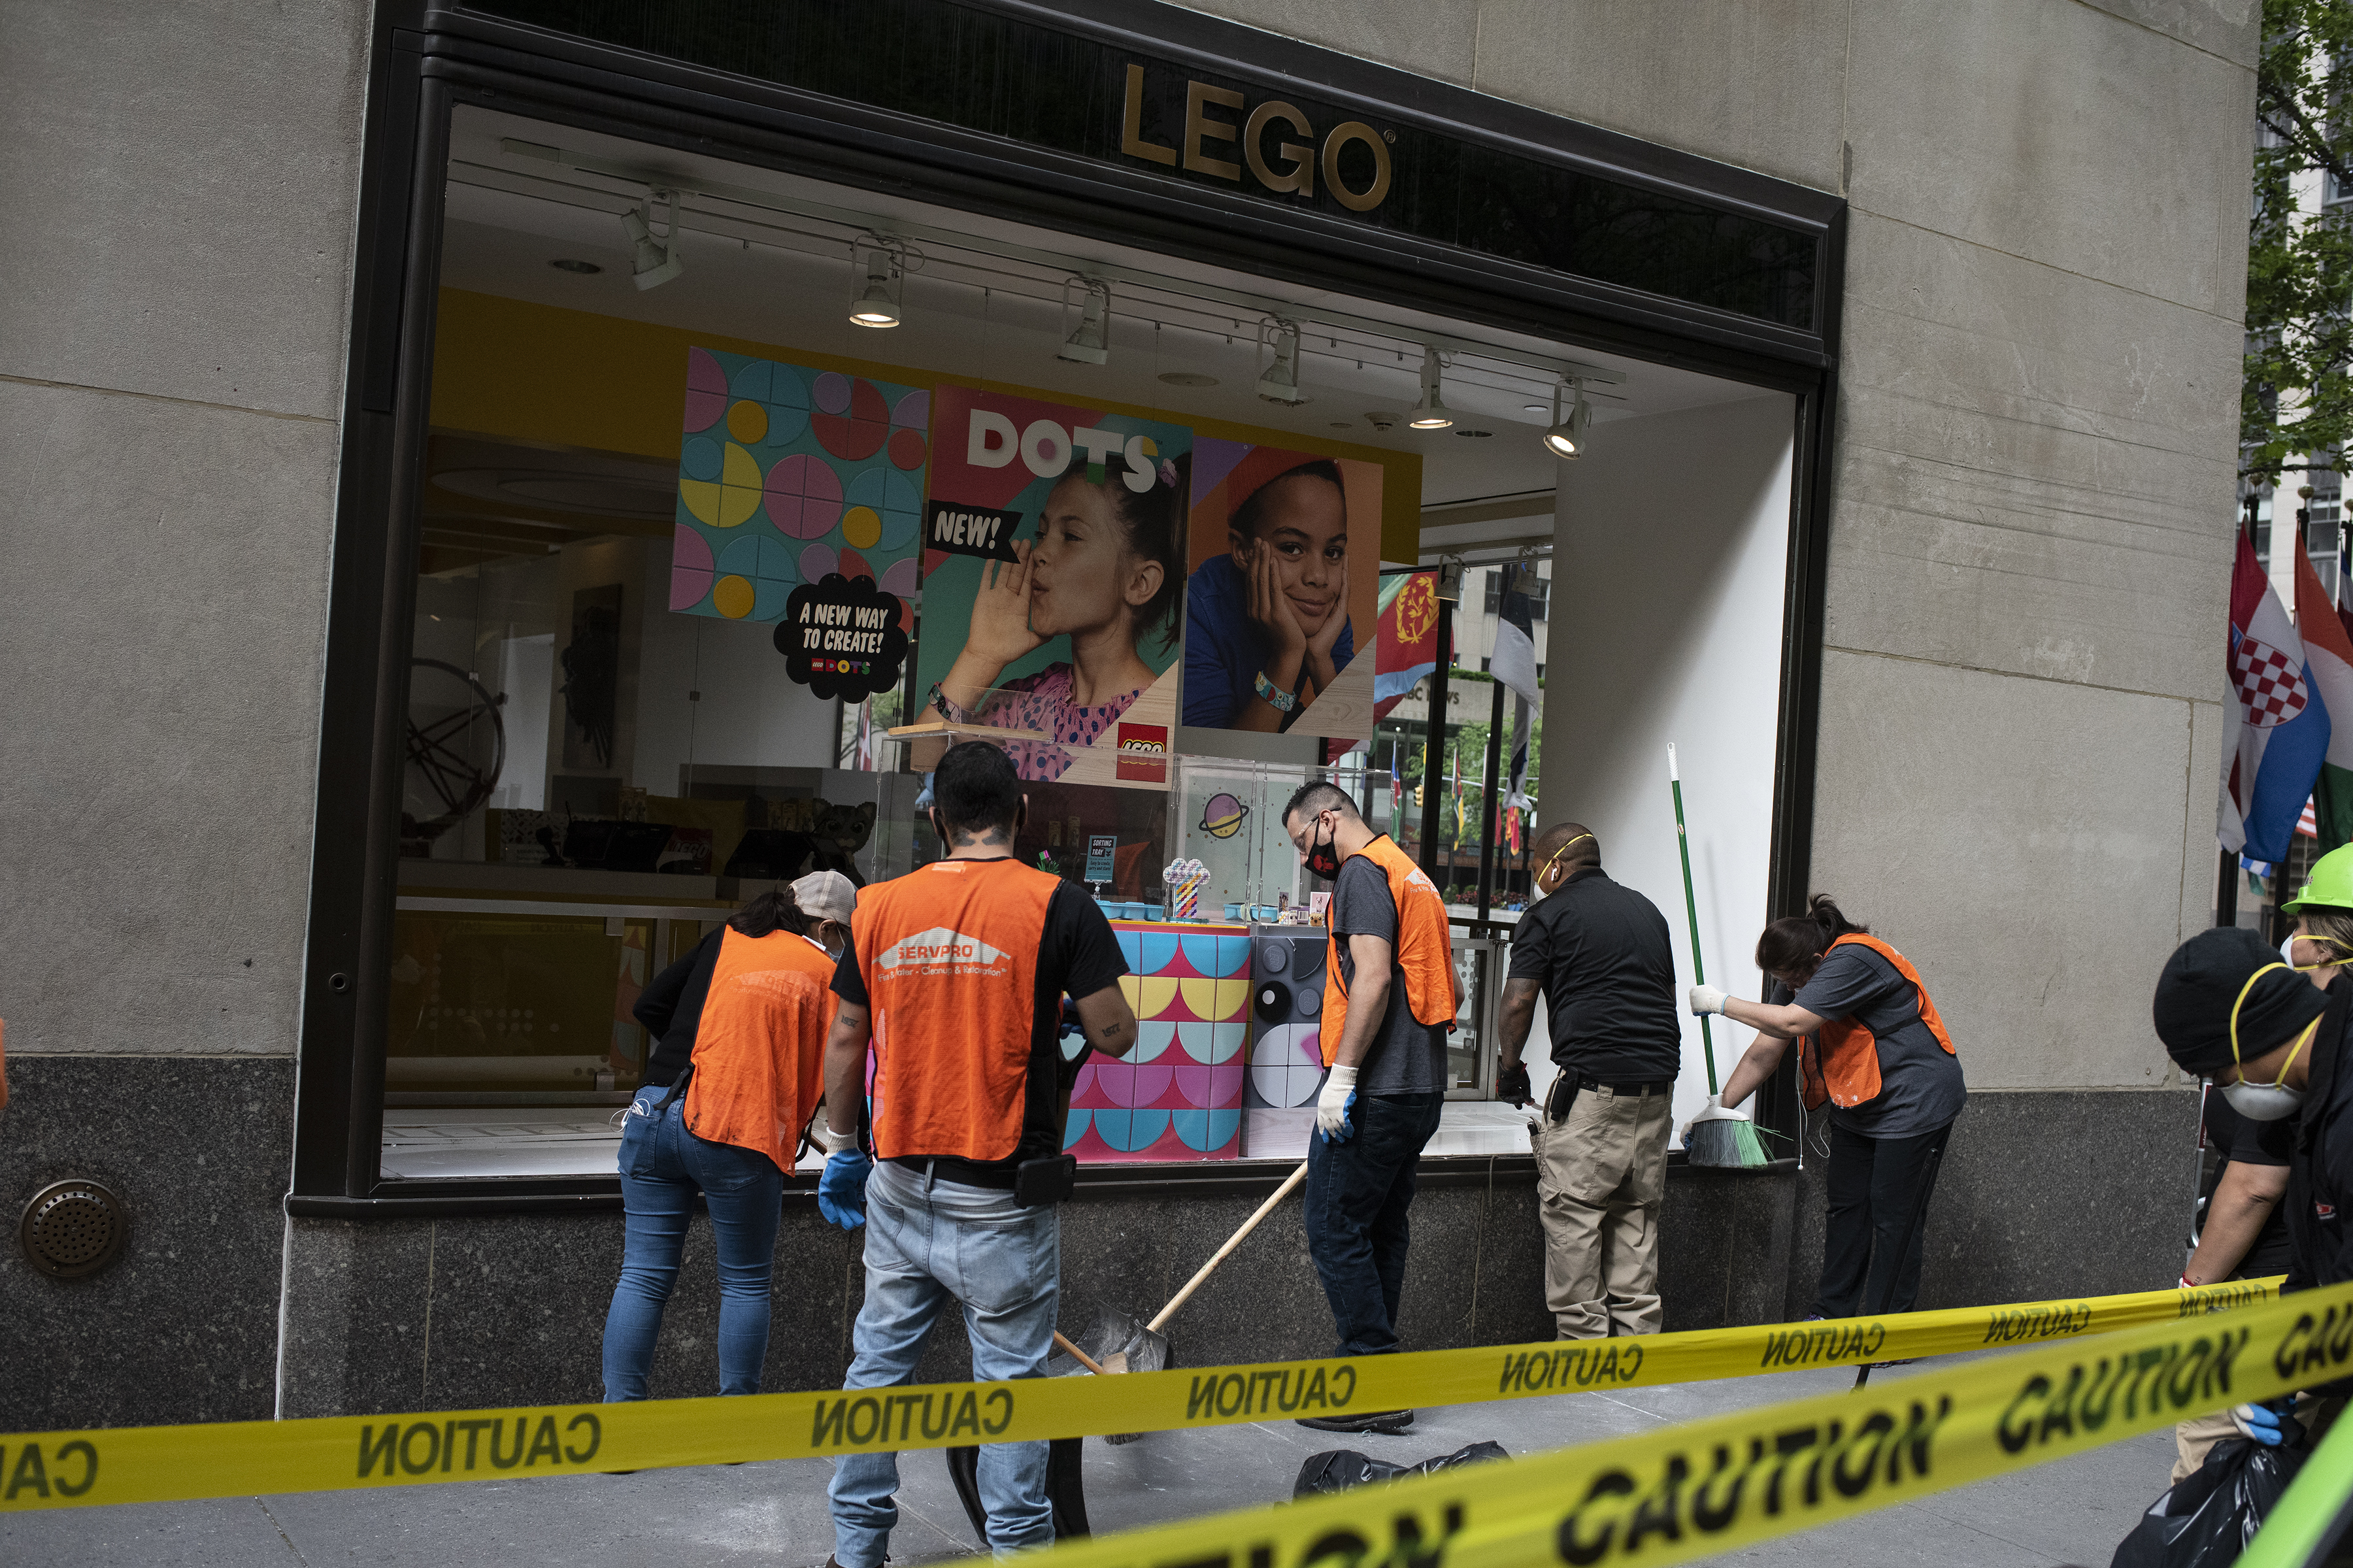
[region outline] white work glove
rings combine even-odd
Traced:
[[[1728,994],[1716,987],[1702,984],[1691,987],[1689,991],[1689,1010],[1694,1016],[1723,1015]]]
[[[1677,1146],[1687,1147],[1692,1128],[1700,1121],[1708,1119],[1708,1113],[1721,1111],[1721,1095],[1712,1095],[1694,1116],[1682,1124],[1675,1140]]]
[[[1327,1142],[1343,1142],[1353,1137],[1354,1130],[1348,1121],[1348,1113],[1356,1099],[1355,1089],[1358,1075],[1358,1068],[1335,1065],[1330,1069],[1316,1105],[1316,1118],[1319,1135]]]

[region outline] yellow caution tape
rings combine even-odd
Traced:
[[[1411,1480],[1073,1542],[1039,1558],[1041,1568],[1309,1568],[1326,1563],[1382,1563],[1393,1568],[1436,1568],[1448,1560],[1492,1568],[1678,1563],[1735,1550],[2062,1457],[2242,1402],[2267,1398],[2353,1373],[2353,1284],[2295,1296],[2215,1320],[2153,1325],[1988,1360],[1504,1463],[1476,1465]]]
[[[837,1454],[1206,1426],[1304,1415],[1454,1405],[1738,1376],[2012,1345],[2252,1308],[2276,1297],[2277,1279],[2203,1288],[1820,1322],[1131,1374],[646,1402],[0,1435],[0,1510],[827,1457]]]

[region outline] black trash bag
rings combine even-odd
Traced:
[[[1081,1538],[1091,1534],[1084,1502],[1081,1438],[1055,1438],[1050,1442],[1047,1485],[1057,1541]],[[949,1476],[984,1552],[987,1551],[987,1519],[977,1483],[976,1468],[979,1451],[977,1446],[963,1446],[944,1450]]]
[[[1427,1475],[1473,1463],[1509,1458],[1508,1451],[1496,1442],[1482,1441],[1407,1467],[1378,1460],[1356,1450],[1332,1450],[1313,1455],[1303,1464],[1294,1487],[1293,1498],[1339,1491],[1365,1484]]]
[[[2221,1568],[2236,1561],[2276,1505],[2306,1458],[2306,1447],[2294,1438],[2279,1447],[2265,1447],[2243,1436],[2216,1443],[2200,1469],[2157,1499],[2116,1551],[2110,1568]]]

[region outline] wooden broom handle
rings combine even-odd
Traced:
[[[1053,1333],[1053,1342],[1075,1359],[1090,1373],[1098,1376],[1108,1375],[1103,1367],[1057,1329]]]
[[[1157,1332],[1219,1265],[1303,1179],[1309,1167],[1303,1161],[1145,1327],[1148,1332]]]

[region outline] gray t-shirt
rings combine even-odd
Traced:
[[[1860,945],[1845,945],[1827,952],[1813,977],[1792,998],[1797,1005],[1825,1019],[1852,1017],[1870,1028],[1875,1038],[1882,1088],[1877,1097],[1852,1109],[1832,1106],[1832,1121],[1851,1131],[1873,1139],[1913,1137],[1947,1126],[1960,1113],[1967,1093],[1958,1058],[1945,1051],[1919,1016],[1916,989],[1885,958]]]
[[[1342,984],[1353,992],[1356,968],[1346,937],[1356,934],[1377,937],[1392,943],[1393,964],[1382,1022],[1359,1070],[1356,1090],[1361,1096],[1441,1093],[1447,1085],[1447,1025],[1424,1026],[1412,1016],[1403,971],[1393,963],[1398,923],[1398,910],[1381,866],[1360,854],[1344,862],[1333,891],[1331,929],[1340,939],[1336,943]]]

